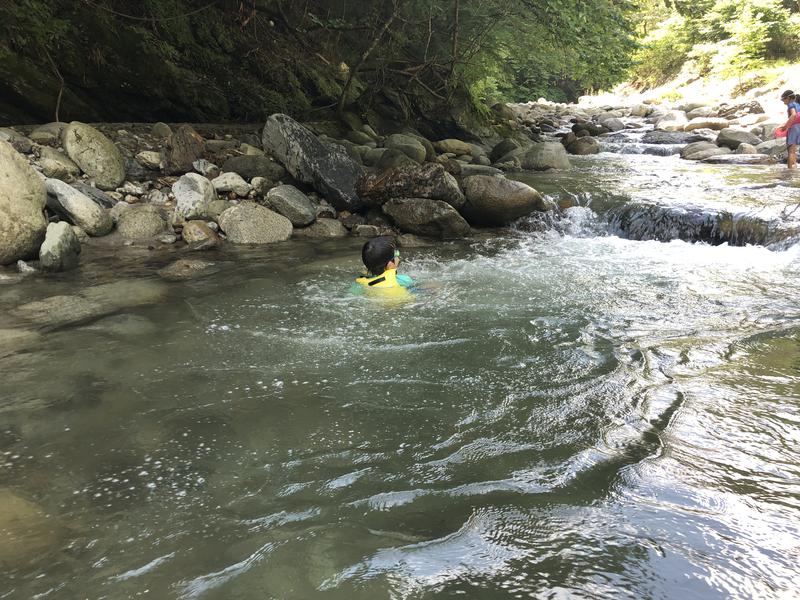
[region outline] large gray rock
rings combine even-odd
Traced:
[[[238,244],[267,244],[286,240],[292,235],[292,225],[290,220],[285,217],[253,202],[245,202],[226,209],[219,217],[219,225],[229,241]]]
[[[710,164],[727,165],[762,165],[773,164],[777,162],[775,158],[769,156],[764,154],[742,154],[734,153],[725,155],[717,155],[706,158],[702,162]]]
[[[0,141],[0,265],[10,264],[35,253],[44,238],[47,223],[43,211],[47,197],[46,189],[40,177],[27,162],[8,142]]]
[[[362,171],[360,166],[350,158],[344,149],[336,145],[325,145],[310,131],[285,114],[276,114],[268,118],[263,131],[263,147],[280,161],[294,178],[311,186],[331,203],[336,209],[355,211],[363,205],[356,193],[356,183]]]
[[[306,194],[291,185],[281,185],[274,188],[270,189],[265,198],[271,209],[289,219],[294,227],[302,227],[311,224],[316,218],[316,208]]]
[[[119,216],[117,223],[117,230],[122,237],[132,240],[141,239],[149,239],[165,232],[167,228],[167,222],[162,216],[156,207],[148,204],[134,205]]]
[[[320,239],[331,238],[338,238],[347,236],[349,232],[338,219],[322,218],[307,227],[300,228],[294,230],[293,235],[300,238]]]
[[[66,182],[72,182],[80,175],[81,169],[71,159],[57,150],[46,146],[41,146],[39,151],[40,155],[38,162],[43,174],[49,178],[61,179]]]
[[[470,231],[469,225],[459,213],[450,205],[444,201],[418,198],[390,200],[383,205],[383,210],[398,226],[403,231],[425,236],[447,239],[460,238],[466,236]]]
[[[668,112],[657,121],[654,128],[668,131],[683,131],[685,126],[688,122],[686,115],[683,111],[675,110]]]
[[[520,143],[512,138],[505,138],[494,146],[489,154],[489,158],[492,163],[496,163],[500,159],[516,149],[520,148]]]
[[[426,150],[422,143],[414,137],[408,135],[398,134],[393,134],[388,136],[384,144],[386,148],[400,151],[413,160],[418,163],[424,162],[426,156]]]
[[[124,182],[126,173],[124,158],[115,144],[98,130],[88,125],[73,120],[63,131],[63,143],[64,149],[71,160],[95,182],[96,186],[103,190],[114,190]]]
[[[456,139],[451,138],[433,142],[433,145],[436,150],[442,153],[451,153],[455,155],[471,155],[472,147],[469,143]]]
[[[762,140],[753,134],[746,131],[732,128],[726,128],[721,130],[716,140],[717,145],[726,147],[732,150],[736,150],[741,143],[748,143],[756,146],[762,142]]]
[[[641,141],[646,144],[687,144],[702,141],[711,141],[699,134],[682,132],[652,131],[645,134]]]
[[[421,166],[391,169],[377,174],[364,175],[359,182],[358,189],[359,196],[369,205],[378,205],[392,198],[425,198],[445,201],[456,208],[463,206],[465,198],[455,178],[445,170],[441,164],[427,163]]]
[[[419,164],[406,154],[399,150],[389,148],[382,154],[375,165],[378,169],[413,168]]]
[[[31,153],[33,145],[30,139],[16,131],[14,129],[2,127],[0,130],[0,141],[5,141],[11,144],[12,147],[19,152],[24,153]]]
[[[39,255],[40,265],[42,269],[53,272],[67,271],[77,267],[81,250],[81,245],[72,228],[68,223],[63,221],[56,223],[50,223],[47,228],[45,239],[40,249]]]
[[[92,200],[97,204],[103,208],[111,208],[118,204],[118,201],[99,189],[83,182],[78,181],[71,184],[71,186]]]
[[[510,180],[503,177],[496,177],[479,175],[465,178],[463,183],[466,197],[466,202],[461,211],[471,224],[481,226],[503,226],[518,218],[529,214],[535,211],[546,211],[548,207],[543,197],[533,188],[521,182]]]
[[[62,122],[52,122],[40,126],[34,129],[29,136],[32,141],[38,144],[44,145],[55,146],[59,145],[65,128],[67,127],[67,124]]]
[[[222,164],[221,169],[224,172],[232,172],[237,173],[245,179],[249,181],[256,177],[260,177],[273,182],[279,181],[286,178],[287,173],[284,167],[267,157],[262,155],[244,155],[232,157]]]
[[[84,194],[68,184],[56,179],[46,179],[45,183],[47,191],[47,206],[53,211],[60,215],[71,223],[80,227],[91,236],[102,236],[108,234],[113,229],[113,221],[108,212]]]
[[[248,183],[238,174],[234,172],[225,172],[220,175],[211,181],[214,188],[218,194],[226,194],[232,192],[237,196],[242,198],[247,197],[252,190],[254,188]]]
[[[699,106],[701,107],[694,108],[686,112],[686,117],[690,122],[695,119],[700,118],[710,117],[714,111],[711,107],[707,106]]]
[[[596,154],[600,152],[600,144],[596,139],[590,136],[585,136],[583,137],[577,138],[566,147],[569,153],[576,155],[585,155]]]
[[[758,154],[756,147],[751,144],[745,143],[741,143],[734,153],[739,154]]]
[[[709,129],[718,131],[727,128],[730,124],[727,119],[711,117],[697,117],[692,119],[685,125],[684,130],[686,132],[690,132],[699,129]]]
[[[217,198],[216,190],[210,181],[201,175],[194,173],[187,173],[172,185],[172,191],[175,198],[175,212],[187,220],[205,217],[209,207]]]
[[[786,138],[781,138],[777,139],[769,140],[757,145],[756,149],[759,153],[777,157],[787,152]]]
[[[727,154],[731,153],[731,149],[718,146],[712,142],[704,141],[700,141],[689,144],[681,150],[680,157],[689,160],[703,160],[712,156]]]
[[[205,150],[205,141],[190,125],[182,125],[167,138],[162,149],[162,164],[166,174],[177,174],[186,173],[192,170],[193,162],[202,157]]]
[[[523,169],[536,170],[560,169],[565,170],[569,169],[571,166],[567,153],[563,145],[557,142],[543,142],[533,144],[525,153],[521,158],[521,165]]]
[[[607,118],[600,121],[601,125],[607,128],[612,132],[616,132],[624,130],[626,127],[623,121],[616,117],[610,117],[612,118]]]

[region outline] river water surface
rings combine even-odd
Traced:
[[[552,223],[525,223],[503,236],[403,250],[402,270],[432,288],[409,305],[388,305],[346,294],[358,264],[359,242],[288,243],[261,250],[202,255],[222,266],[219,272],[195,281],[167,284],[160,302],[43,330],[37,341],[0,357],[0,487],[37,505],[57,534],[48,551],[7,563],[0,580],[0,598],[368,599],[387,598],[797,598],[800,572],[800,261],[785,220],[800,192],[779,166],[743,167],[689,165],[677,157],[605,154],[577,161],[571,174],[522,176],[561,202],[576,204]],[[3,311],[47,294],[71,294],[115,276],[137,281],[153,277],[140,260],[115,258],[51,280],[0,286]],[[688,242],[721,213],[760,220],[764,245]],[[626,221],[624,206],[645,207]]]

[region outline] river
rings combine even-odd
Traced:
[[[114,309],[96,319],[54,318],[35,341],[0,357],[0,487],[37,505],[49,542],[40,553],[7,558],[0,581],[0,598],[362,599],[383,598],[796,598],[800,579],[800,267],[792,216],[800,183],[778,166],[712,166],[646,154],[633,141],[596,156],[577,158],[571,173],[519,175],[569,209],[556,220],[528,220],[502,235],[403,250],[402,270],[431,288],[410,304],[388,305],[346,294],[358,262],[360,242],[288,242],[259,251],[230,249],[201,257],[218,263],[219,271],[201,279],[163,284],[152,273],[157,258],[123,255],[87,261],[79,272],[0,286],[4,327],[16,327],[15,307],[45,295],[69,294],[119,278],[161,286],[158,301]]]

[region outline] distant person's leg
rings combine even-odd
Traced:
[[[788,168],[791,169],[796,168],[796,161],[797,145],[788,146]]]

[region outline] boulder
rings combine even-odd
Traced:
[[[260,155],[243,155],[230,158],[222,164],[221,169],[224,172],[230,172],[237,173],[246,180],[249,181],[256,177],[261,177],[267,180],[274,182],[280,181],[286,178],[287,174],[286,169],[282,166],[266,156]]]
[[[589,122],[581,122],[573,125],[572,130],[576,135],[580,135],[581,132],[585,132],[583,135],[597,136],[610,131],[609,129],[601,125]]]
[[[77,267],[81,250],[80,242],[69,224],[63,221],[56,223],[50,223],[47,228],[46,235],[39,252],[40,265],[43,270],[54,272],[68,271]]]
[[[164,233],[167,228],[168,223],[162,216],[156,207],[148,204],[130,206],[130,208],[119,215],[117,223],[117,230],[122,237],[132,240],[152,238]]]
[[[616,132],[624,130],[626,127],[624,123],[619,118],[613,117],[600,121],[600,124],[608,129],[612,132]]]
[[[425,198],[445,201],[456,208],[463,205],[465,198],[455,178],[445,170],[442,165],[434,163],[427,163],[420,166],[390,169],[377,174],[364,175],[359,181],[358,192],[363,201],[370,205],[379,205],[390,199],[397,198]]]
[[[56,179],[46,179],[45,183],[47,191],[47,207],[64,218],[71,223],[80,227],[91,236],[102,236],[108,234],[113,229],[113,220],[106,210],[102,208],[90,198],[68,184]]]
[[[747,143],[743,143],[736,149],[735,154],[758,154],[758,150],[754,145]]]
[[[637,103],[630,107],[630,116],[635,117],[643,118],[649,115],[652,109],[652,107],[646,104],[641,103]]]
[[[88,125],[74,121],[64,128],[63,137],[63,143],[64,149],[71,160],[87,175],[94,181],[97,187],[103,190],[113,190],[123,183],[126,174],[124,158],[115,144],[98,130]]]
[[[136,154],[135,159],[144,168],[152,170],[159,170],[161,167],[161,155],[159,152],[151,151],[143,151]]]
[[[730,165],[761,165],[774,164],[776,159],[767,155],[761,154],[744,154],[730,153],[726,155],[717,155],[706,158],[701,161],[709,164]]]
[[[642,139],[642,143],[649,144],[687,144],[702,141],[711,141],[703,135],[683,132],[652,131],[645,134]]]
[[[92,200],[102,208],[111,208],[116,205],[119,201],[113,198],[109,195],[95,187],[79,181],[71,184],[71,186]]]
[[[360,145],[364,145],[375,144],[375,140],[370,136],[362,131],[349,131],[346,135],[346,139],[355,144]]]
[[[227,194],[232,192],[237,196],[241,198],[247,197],[252,190],[252,186],[248,183],[238,174],[234,172],[226,172],[213,179],[211,182],[215,190],[218,194]]]
[[[426,158],[426,150],[422,143],[417,139],[409,135],[397,134],[392,134],[387,137],[384,146],[389,149],[399,150],[414,161],[418,163],[424,162]]]
[[[419,164],[406,154],[399,150],[389,148],[382,154],[375,165],[378,169],[389,169],[407,167],[413,167]]]
[[[535,211],[546,211],[548,208],[543,197],[533,188],[521,182],[511,180],[501,177],[478,175],[465,178],[464,183],[466,202],[460,211],[471,224],[479,226],[503,226],[518,218],[529,214]]]
[[[689,160],[703,160],[712,156],[727,154],[731,154],[731,149],[720,147],[712,142],[704,141],[700,141],[689,144],[681,150],[680,157]]]
[[[740,118],[752,114],[763,114],[765,111],[762,105],[757,101],[754,100],[746,102],[731,105],[723,104],[717,112],[717,116],[730,119]]]
[[[451,153],[455,155],[470,155],[472,150],[471,144],[457,139],[445,139],[433,143],[434,148],[441,153]]]
[[[300,238],[311,238],[316,239],[344,237],[348,235],[348,231],[342,223],[336,219],[322,218],[307,227],[300,228],[294,230],[293,235]]]
[[[489,155],[490,163],[495,163],[504,156],[520,147],[519,142],[512,138],[505,138],[493,147]]]
[[[80,175],[81,171],[79,167],[68,157],[57,150],[46,146],[40,146],[38,163],[45,177],[59,179],[66,182],[72,182]]]
[[[323,144],[312,132],[285,114],[276,114],[268,118],[263,131],[263,147],[278,159],[295,179],[310,185],[339,210],[356,210],[363,205],[356,193],[355,188],[362,169],[340,146]]]
[[[669,111],[658,120],[655,125],[655,128],[667,131],[683,131],[685,126],[689,122],[684,111],[674,110],[673,111]]]
[[[375,225],[367,224],[359,224],[354,227],[352,231],[353,234],[359,237],[371,238],[381,236],[381,231],[379,227]]]
[[[710,117],[697,117],[692,119],[685,125],[684,130],[686,132],[690,132],[699,129],[709,129],[718,131],[729,127],[729,122],[727,119]]]
[[[469,225],[459,213],[449,204],[443,201],[421,198],[409,198],[405,199],[393,199],[383,204],[383,210],[398,226],[403,231],[421,235],[446,239],[459,238],[466,236],[470,231]]]
[[[243,153],[243,155],[263,156],[265,154],[263,150],[253,145],[246,143],[242,143],[239,147],[239,151]]]
[[[205,150],[205,141],[190,125],[182,125],[166,139],[162,151],[162,163],[164,170],[167,174],[182,174],[191,171],[193,162],[200,158]]]
[[[271,209],[289,219],[294,227],[299,227],[307,226],[316,219],[316,208],[306,194],[295,187],[290,185],[281,185],[274,188],[270,189],[266,196],[267,203]]]
[[[461,167],[459,174],[462,179],[473,175],[498,175],[502,174],[502,170],[498,168],[486,165],[468,164]]]
[[[205,221],[195,220],[184,222],[182,236],[185,242],[190,245],[201,245],[205,248],[214,247],[220,243],[220,239],[217,233],[211,229]]]
[[[686,117],[690,122],[695,119],[700,118],[710,117],[714,111],[711,107],[707,106],[699,106],[701,107],[694,108],[686,112]]]
[[[756,149],[759,153],[777,157],[787,152],[786,138],[779,138],[777,139],[769,140],[757,145]]]
[[[716,140],[717,145],[729,148],[732,150],[736,150],[741,143],[747,143],[756,146],[763,141],[756,136],[746,131],[732,128],[726,128],[721,130]]]
[[[364,165],[372,167],[376,166],[380,161],[384,153],[385,153],[389,150],[385,148],[375,148],[367,150],[364,154],[363,159]]]
[[[497,103],[491,106],[493,112],[500,118],[507,121],[516,119],[516,115],[513,109],[508,104],[502,103]]]
[[[220,175],[220,168],[215,164],[203,158],[200,158],[192,162],[192,168],[198,173],[209,179],[214,179]]]
[[[47,225],[43,212],[47,197],[46,190],[39,174],[29,165],[28,161],[7,142],[0,140],[0,265],[10,264],[35,253],[44,238]]]
[[[0,141],[6,141],[17,151],[23,153],[30,153],[33,147],[33,143],[30,139],[11,128],[0,127]]]
[[[67,124],[62,122],[54,122],[42,125],[34,129],[29,136],[30,139],[37,144],[53,146],[58,146],[61,140],[64,130],[67,126]]]
[[[220,227],[230,242],[241,244],[267,244],[286,240],[292,235],[292,223],[285,217],[253,202],[244,202],[226,209],[220,216],[218,220]]]
[[[534,170],[561,169],[568,170],[571,166],[567,153],[562,144],[555,142],[543,142],[541,143],[534,143],[525,153],[521,158],[521,165],[523,169]]]
[[[172,185],[172,190],[176,204],[175,211],[186,220],[205,217],[210,204],[217,199],[216,189],[208,179],[196,173],[187,173]]]
[[[165,123],[161,122],[157,122],[152,126],[151,131],[152,136],[158,139],[167,139],[172,135],[172,131],[170,127]]]
[[[566,147],[569,153],[576,155],[585,155],[596,154],[600,152],[600,144],[596,139],[590,136],[577,138]]]

